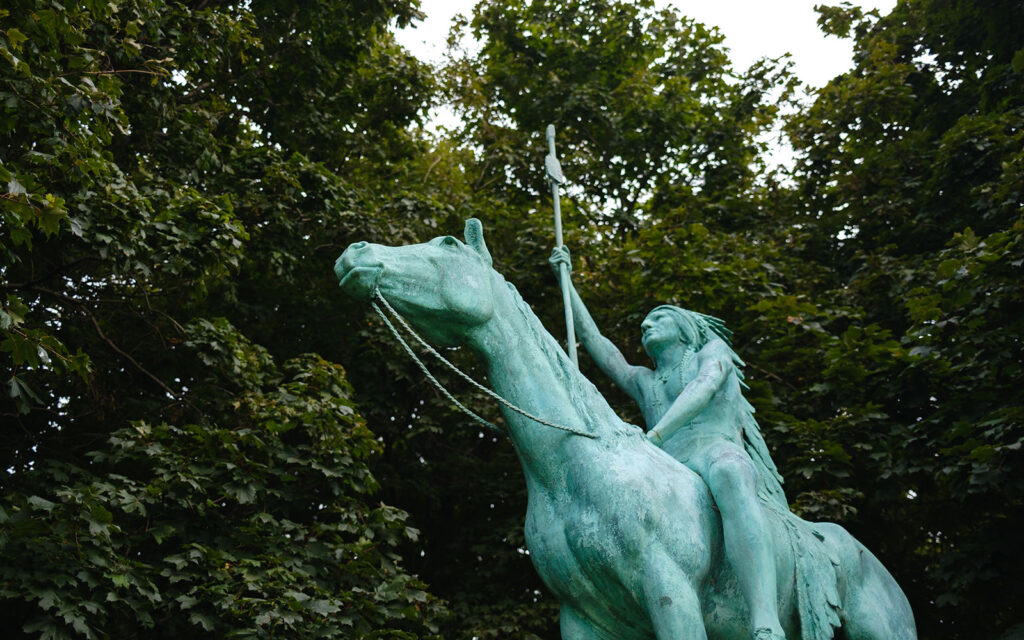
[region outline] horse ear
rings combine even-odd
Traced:
[[[483,259],[487,266],[492,266],[492,259],[484,240],[482,223],[477,218],[471,218],[466,221],[464,234],[466,244],[475,250]]]

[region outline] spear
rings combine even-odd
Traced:
[[[557,247],[564,247],[563,242],[560,207],[560,187],[565,181],[555,150],[555,130],[553,125],[549,124],[546,130],[549,152],[545,159],[545,165],[548,182],[551,184],[554,207],[555,238]],[[569,287],[569,273],[567,265],[561,263],[559,276],[565,312],[567,337],[567,350],[572,363],[578,367],[578,362],[573,317]]]

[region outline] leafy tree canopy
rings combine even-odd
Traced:
[[[480,40],[478,51],[454,49],[443,68],[429,69],[395,44],[392,29],[422,16],[413,0],[308,3],[133,0],[107,3],[12,0],[0,11],[0,359],[6,392],[1,401],[0,610],[18,637],[228,636],[557,638],[557,607],[535,575],[522,537],[525,488],[512,446],[481,431],[429,386],[364,306],[340,297],[330,267],[343,248],[357,239],[400,245],[458,231],[467,216],[483,218],[495,263],[558,335],[562,328],[560,297],[545,259],[552,244],[543,130],[553,122],[569,189],[563,212],[576,282],[604,333],[640,364],[639,321],[654,304],[672,302],[724,318],[747,365],[748,393],[797,513],[846,525],[884,560],[912,599],[923,638],[977,638],[1021,622],[1016,532],[1022,529],[1021,317],[1024,17],[1015,1],[904,0],[886,17],[845,4],[819,8],[825,32],[854,39],[855,64],[785,120],[799,160],[785,180],[764,162],[764,140],[796,84],[782,59],[734,70],[719,32],[651,2],[483,0],[459,28]],[[464,118],[460,130],[427,138],[419,125],[428,108],[444,100]],[[584,359],[581,365],[626,419],[640,424],[638,411]],[[436,372],[464,400],[494,419],[485,398]],[[450,356],[471,371],[469,353]]]

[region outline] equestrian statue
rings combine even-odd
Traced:
[[[524,535],[536,570],[559,602],[562,640],[781,640],[915,640],[917,635],[909,602],[893,578],[872,553],[837,524],[805,522],[789,511],[777,472],[742,393],[741,362],[729,346],[729,331],[715,318],[665,305],[652,311],[642,325],[644,344],[656,368],[632,367],[598,331],[576,291],[571,290],[575,330],[602,370],[640,404],[649,432],[622,421],[549,334],[513,286],[494,270],[479,220],[466,221],[465,242],[446,235],[422,244],[389,247],[361,242],[349,246],[334,268],[345,294],[384,305],[435,345],[468,347],[482,361],[494,392],[500,397],[507,430],[523,468],[529,494]],[[551,259],[564,287],[568,286],[568,254],[557,250]]]

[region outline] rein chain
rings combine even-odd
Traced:
[[[535,416],[514,405],[490,389],[477,382],[449,361],[421,338],[398,312],[384,298],[379,289],[375,289],[371,298],[372,306],[396,339],[425,375],[450,402],[477,422],[494,431],[504,434],[504,430],[476,414],[461,403],[431,374],[426,366],[412,349],[377,303],[378,300],[398,321],[401,325],[422,347],[455,373],[477,389],[506,407],[537,423],[584,437],[596,439],[595,435],[570,427],[550,422]]]

